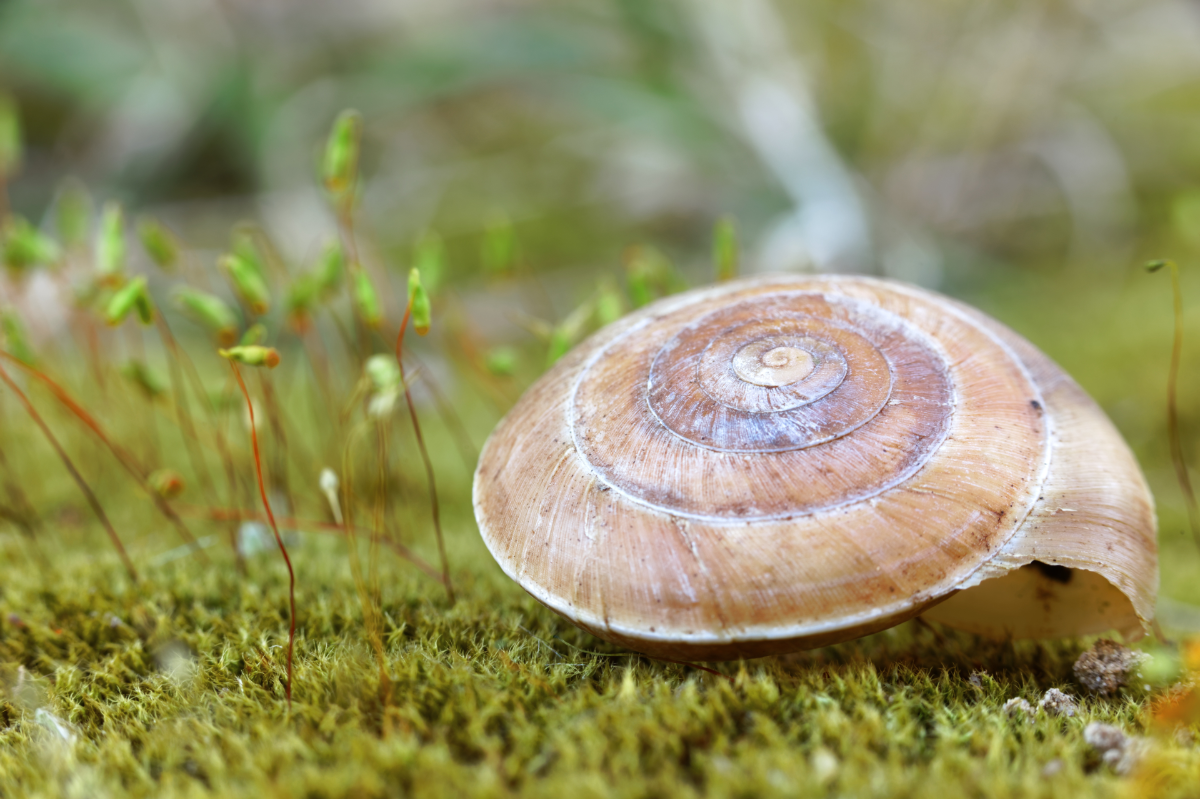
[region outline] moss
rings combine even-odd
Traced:
[[[180,560],[151,571],[142,585],[130,586],[100,541],[59,558],[52,576],[10,568],[0,601],[0,775],[0,796],[96,795],[485,796],[748,796],[846,794],[868,796],[1121,794],[1154,779],[1163,795],[1186,795],[1200,779],[1200,751],[1164,738],[1149,765],[1127,780],[1103,765],[1081,737],[1088,721],[1103,721],[1142,735],[1144,693],[1084,699],[1075,718],[1009,718],[1002,707],[1013,696],[1035,702],[1049,686],[1078,693],[1070,672],[1082,643],[994,643],[913,624],[844,645],[782,658],[716,665],[719,675],[626,653],[590,638],[547,611],[498,574],[464,528],[456,537],[461,600],[450,609],[439,587],[401,562],[384,563],[385,648],[392,695],[385,705],[341,540],[307,534],[295,554],[300,580],[295,699],[290,714],[284,699],[287,576],[276,559],[263,554],[244,577],[218,552],[211,567]],[[8,536],[1,552],[9,564],[27,558],[23,544]],[[1057,775],[1042,776],[1055,759],[1063,763]]]
[[[459,601],[451,608],[440,586],[406,562],[382,554],[382,637],[387,679],[382,682],[342,538],[313,530],[287,534],[299,579],[294,704],[286,703],[287,575],[272,542],[240,572],[224,546],[210,546],[208,564],[178,548],[174,534],[101,449],[53,405],[48,414],[106,507],[144,578],[134,586],[46,444],[4,404],[0,434],[22,486],[44,521],[34,541],[9,524],[0,533],[0,796],[545,796],[554,799],[615,796],[1193,795],[1200,778],[1200,748],[1160,735],[1139,769],[1121,778],[1082,737],[1088,723],[1101,722],[1146,737],[1149,695],[1139,680],[1110,697],[1082,697],[1074,717],[1005,712],[1010,698],[1036,706],[1048,688],[1082,696],[1071,669],[1087,641],[993,643],[916,622],[848,644],[781,658],[715,665],[718,674],[630,654],[587,636],[539,605],[499,572],[472,526],[469,463],[444,424],[428,429]],[[1007,284],[996,300],[1002,308],[1031,308],[1024,330],[1079,376],[1128,433],[1160,497],[1175,497],[1157,416],[1158,369],[1144,355],[1164,340],[1161,291],[1141,282],[1120,301],[1103,285],[1062,308],[1062,292]],[[287,365],[275,376],[296,428],[289,475],[300,517],[315,518],[327,510],[314,480],[322,465],[340,463],[344,441],[320,440],[329,425],[301,380],[285,379]],[[431,563],[439,563],[429,530],[425,484],[407,431],[398,426],[390,482],[395,529]],[[1162,505],[1164,588],[1176,604],[1200,602],[1200,576],[1179,503]],[[119,396],[96,404],[117,439],[145,451],[144,460],[180,467],[183,439],[166,425],[158,442]],[[453,400],[476,442],[490,429],[499,410],[465,388]],[[240,477],[236,502],[253,508],[249,443],[234,435],[231,456]],[[359,446],[353,486],[359,498],[374,497],[373,450]],[[223,542],[228,531],[196,508],[189,520],[201,540]],[[1106,336],[1081,342],[1062,331],[1096,328],[1095,318],[1105,318]],[[1155,693],[1174,679],[1170,658],[1161,658]],[[242,409],[234,404],[219,423],[233,429]],[[186,503],[213,502],[192,488]],[[357,518],[369,518],[368,501],[360,499]],[[276,443],[267,433],[268,467]],[[1035,324],[1063,326],[1056,334]]]

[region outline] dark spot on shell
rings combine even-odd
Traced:
[[[1030,400],[1030,404],[1032,408],[1036,411],[1040,412],[1042,411],[1042,407],[1041,403],[1037,400]]]

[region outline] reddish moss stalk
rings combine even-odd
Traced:
[[[364,579],[356,534],[357,528],[353,522],[354,499],[352,490],[353,472],[352,447],[357,434],[364,429],[360,427],[352,431],[343,453],[343,474],[345,478],[342,501],[343,526],[347,543],[351,573],[359,599],[369,640],[377,661],[379,675],[381,707],[388,708],[392,693],[391,681],[386,669],[386,659],[382,635],[382,600],[378,589],[376,553],[379,541],[379,527],[381,520],[379,498],[385,491],[383,484],[378,485],[374,523],[370,531],[370,548],[368,552],[370,575],[369,579]],[[384,433],[381,423],[377,423],[377,435],[381,454],[384,446]],[[379,466],[380,481],[383,479],[384,468],[382,461]]]
[[[1174,320],[1174,337],[1168,377],[1167,396],[1167,421],[1170,452],[1179,485],[1184,496],[1188,519],[1195,543],[1200,548],[1200,513],[1185,459],[1180,435],[1177,396],[1177,381],[1184,335],[1182,300],[1177,264],[1173,261],[1157,261],[1147,265],[1150,272],[1156,271],[1166,265],[1169,269],[1172,281]]]
[[[433,468],[422,435],[415,407],[408,384],[405,378],[402,354],[405,331],[411,315],[412,306],[411,299],[406,308],[398,333],[395,351],[406,401],[419,450],[424,464],[429,490],[432,519],[435,530],[442,569],[442,579],[447,592],[450,605],[454,605],[456,601],[450,578],[448,562],[440,520],[440,511]]]
[[[346,275],[348,280],[353,281],[356,272],[363,269],[359,259],[355,235],[352,202],[348,200],[338,208],[336,216],[346,262]],[[365,361],[369,350],[369,342],[370,332],[365,321],[360,317],[358,313],[354,313],[357,345],[357,356],[360,363]],[[349,341],[348,335],[343,335]]]
[[[20,527],[25,534],[32,538],[39,524],[38,518],[35,510],[20,486],[12,477],[12,472],[6,458],[2,447],[0,447],[0,470],[3,474],[5,490],[11,505],[11,520]]]
[[[291,491],[288,476],[288,441],[283,422],[282,412],[271,384],[264,375],[260,374],[260,384],[271,430],[277,444],[274,448],[275,457],[271,475],[273,486],[283,494],[289,509],[295,509],[295,501]]]
[[[144,436],[148,450],[148,456],[146,460],[152,463],[162,463],[162,440],[157,417],[154,407],[154,399],[143,392],[138,392],[146,403],[145,407],[144,428],[148,430],[148,435]],[[147,363],[142,332],[137,326],[127,326],[124,328],[135,362]]]
[[[318,389],[325,407],[327,418],[338,419],[337,404],[333,399],[331,387],[333,383],[326,350],[316,323],[316,313],[305,328],[296,330],[296,333],[303,347],[317,384]],[[341,432],[339,428],[335,432],[340,440]]]
[[[376,429],[378,469],[378,482],[376,490],[375,510],[368,553],[368,577],[369,599],[375,614],[375,644],[379,670],[381,701],[384,708],[390,705],[392,690],[391,681],[386,669],[386,658],[382,640],[383,626],[383,613],[382,592],[378,572],[378,549],[383,527],[387,500],[386,476],[387,472],[387,436],[384,422],[376,422]]]
[[[197,449],[199,438],[191,413],[181,370],[179,347],[162,313],[155,313],[155,321],[159,335],[167,351],[168,369],[173,392],[173,397],[177,418],[183,433],[183,438],[193,470],[211,501],[215,501],[215,490],[211,474],[201,452]]]
[[[262,473],[261,460],[253,408],[249,394],[236,363],[231,360],[230,365],[247,405],[250,421],[250,427],[257,480],[260,494],[269,523],[287,567],[289,575],[289,592],[290,614],[289,639],[287,657],[287,678],[286,693],[289,709],[292,703],[293,657],[296,621],[295,598],[295,573],[288,553],[269,502]]]
[[[410,355],[423,372],[422,382],[427,386],[443,423],[454,439],[468,476],[473,475],[478,455],[467,431],[465,426],[453,407],[445,398],[432,376],[431,370],[427,369],[415,355]]]
[[[181,512],[193,517],[209,519],[215,521],[267,521],[265,514],[234,508],[207,508],[181,507]],[[400,557],[409,561],[434,580],[443,581],[441,572],[410,549],[388,537],[384,536],[381,541]],[[278,522],[290,528],[301,528],[334,534],[345,534],[348,528],[347,523],[340,524],[294,517],[277,517]],[[350,528],[356,533],[371,531],[355,525]]]
[[[177,351],[193,390],[208,420],[221,461],[225,471],[229,494],[229,503],[234,504],[238,503],[239,485],[236,469],[229,448],[210,398],[205,393],[203,382],[194,364],[183,348],[176,347]],[[240,574],[246,572],[244,554],[238,545],[238,533],[236,525],[231,524],[228,530],[229,541]]]
[[[85,497],[93,511],[100,520],[118,553],[131,579],[136,583],[140,578],[124,546],[95,495],[31,402],[12,379],[6,370],[0,364],[0,377],[14,393],[57,454]],[[8,355],[0,351],[0,355]]]
[[[62,387],[43,372],[18,360],[7,353],[0,351],[0,357],[6,359],[46,385],[57,400],[69,410],[106,446],[121,465],[150,497],[158,509],[176,529],[185,544],[191,547],[204,562],[208,562],[207,556],[198,548],[196,540],[184,523],[162,496],[150,486],[133,456],[110,439],[95,419],[66,392]]]
[[[101,366],[101,361],[99,350],[98,332],[94,320],[89,316],[84,321],[89,363],[96,381],[100,389],[101,396],[107,400],[107,385],[104,374],[104,370]]]

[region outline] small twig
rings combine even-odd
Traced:
[[[268,520],[288,570],[289,576],[289,592],[290,614],[289,639],[287,657],[287,680],[286,693],[289,710],[292,703],[293,666],[293,656],[296,621],[295,598],[295,573],[288,552],[281,536],[268,498],[262,473],[261,460],[254,416],[254,409],[247,389],[235,361],[230,359],[229,363],[246,402],[250,419],[250,428],[258,487]]]
[[[526,628],[521,625],[517,625],[519,629],[526,633],[539,642],[539,644],[544,645],[559,658],[563,658],[564,656],[553,648],[550,644],[539,637]]]
[[[120,539],[95,495],[31,402],[12,379],[0,363],[0,377],[14,393],[25,408],[28,414],[39,428],[79,487],[92,509],[103,525],[131,578],[135,583],[139,579],[137,571]]]

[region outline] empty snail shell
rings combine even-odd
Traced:
[[[821,646],[878,631],[922,613],[946,624],[989,636],[1051,637],[1117,630],[1128,638],[1140,638],[1153,617],[1158,578],[1153,501],[1131,452],[1101,410],[1072,379],[1029,342],[977,310],[926,290],[873,278],[816,276],[747,280],[689,292],[659,301],[605,328],[567,355],[526,392],[486,443],[475,477],[474,505],[482,537],[503,570],[542,603],[595,636],[653,655],[694,660],[750,657]]]

